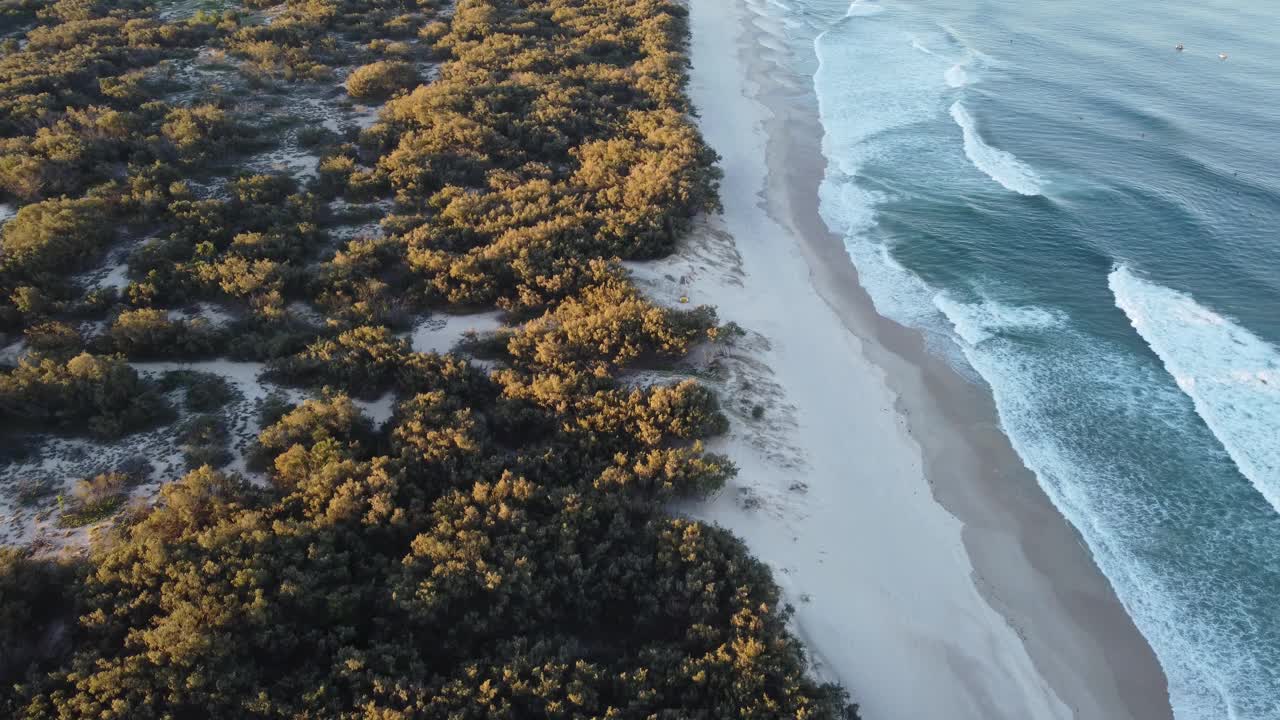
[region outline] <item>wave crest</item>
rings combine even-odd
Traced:
[[[1125,312],[1134,328],[1160,359],[1181,390],[1192,399],[1196,411],[1242,472],[1275,509],[1280,512],[1280,351],[1230,319],[1198,304],[1190,295],[1139,278],[1123,265],[1112,272],[1108,281],[1118,307]]]
[[[883,11],[883,7],[878,4],[864,0],[854,0],[847,9],[845,17],[850,17],[867,16],[877,14]]]
[[[973,165],[1007,189],[1025,196],[1041,196],[1043,182],[1033,168],[1020,160],[1013,154],[987,144],[978,132],[975,121],[961,102],[957,101],[950,107],[950,113],[955,122],[962,128],[965,153]]]
[[[1063,326],[1068,319],[1059,311],[1032,306],[1014,306],[990,300],[977,304],[969,304],[957,301],[940,292],[933,300],[934,305],[952,323],[955,332],[968,346],[976,346],[999,335],[1023,332],[1034,332]]]

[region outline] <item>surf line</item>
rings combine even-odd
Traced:
[[[979,133],[974,119],[960,101],[956,101],[950,108],[950,114],[962,131],[965,154],[973,165],[1008,190],[1026,196],[1038,196],[1043,194],[1043,182],[1035,170],[1011,153],[992,146],[985,142]]]

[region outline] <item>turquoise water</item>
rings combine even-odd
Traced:
[[[757,8],[788,51],[774,58],[817,90],[829,168],[821,196],[824,219],[841,235],[880,312],[926,331],[933,347],[975,381],[990,385],[1006,432],[1052,499],[1080,531],[1166,671],[1177,718],[1280,719],[1280,230],[1280,3],[1253,0],[1016,2],[1012,0],[888,1],[779,0]]]

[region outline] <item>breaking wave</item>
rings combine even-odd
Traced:
[[[975,121],[960,101],[956,101],[950,108],[950,114],[957,124],[962,129],[965,153],[973,165],[1007,189],[1025,196],[1037,196],[1042,194],[1042,182],[1036,171],[1012,154],[989,145],[983,139],[977,129]]]
[[[1123,265],[1111,273],[1108,280],[1116,303],[1164,365],[1181,390],[1190,397],[1197,412],[1239,468],[1273,507],[1280,511],[1280,351],[1230,319],[1198,304],[1191,296],[1140,278]]]

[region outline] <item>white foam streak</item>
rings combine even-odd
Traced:
[[[1182,391],[1191,398],[1196,410],[1240,470],[1276,510],[1280,512],[1280,351],[1233,321],[1198,304],[1190,295],[1139,278],[1122,265],[1110,274],[1109,282],[1117,306],[1123,310],[1136,330],[1159,357]]]
[[[969,84],[969,78],[965,63],[957,63],[949,68],[944,74],[944,78],[948,86],[952,88],[960,88]]]
[[[1126,520],[1105,509],[1112,504],[1126,502],[1125,495],[1111,495],[1106,488],[1123,484],[1106,477],[1117,470],[1104,460],[1090,457],[1087,448],[1064,442],[1058,411],[1071,388],[1093,383],[1116,391],[1095,396],[1100,408],[1124,415],[1125,404],[1137,401],[1123,390],[1145,384],[1148,378],[1129,360],[1072,331],[1065,316],[1038,308],[997,306],[986,303],[963,303],[940,295],[935,302],[962,338],[963,355],[991,387],[1003,431],[1054,505],[1084,536],[1095,559],[1145,637],[1149,638],[1170,681],[1171,702],[1178,720],[1205,720],[1222,717],[1228,693],[1215,675],[1213,664],[1202,661],[1204,649],[1195,642],[1198,634],[1213,631],[1201,625],[1170,623],[1181,611],[1163,577],[1150,572],[1143,561],[1130,555],[1116,531],[1124,532]],[[1054,335],[1061,350],[1057,356],[1028,354],[1005,335],[1012,329],[1032,334],[1042,327]],[[1166,399],[1147,396],[1139,401],[1164,405]]]
[[[995,58],[977,49],[962,35],[951,26],[944,24],[939,26],[955,43],[966,49],[967,54],[984,66],[997,68],[1004,65]]]
[[[903,6],[890,6],[880,18],[838,21],[812,40],[818,65],[813,81],[823,127],[822,150],[829,163],[820,190],[820,210],[828,226],[842,239],[877,312],[925,332],[926,342],[968,377],[981,376],[991,387],[1003,430],[1058,509],[1081,531],[1097,561],[1156,652],[1168,676],[1170,697],[1178,720],[1205,720],[1229,716],[1233,697],[1247,694],[1246,679],[1258,676],[1250,655],[1241,651],[1237,633],[1216,616],[1194,613],[1177,579],[1154,571],[1148,555],[1134,554],[1130,539],[1142,533],[1132,525],[1153,516],[1145,493],[1128,494],[1167,469],[1141,455],[1142,449],[1159,448],[1165,436],[1159,422],[1126,428],[1090,429],[1082,445],[1072,405],[1088,405],[1080,417],[1175,418],[1188,412],[1183,395],[1161,382],[1160,369],[1074,329],[1066,314],[1038,307],[1021,307],[980,298],[973,302],[943,295],[925,279],[896,262],[889,241],[876,233],[878,209],[892,197],[892,185],[858,180],[869,167],[917,160],[920,152],[910,127],[946,130],[945,110],[964,132],[964,159],[956,151],[939,151],[954,179],[973,175],[968,162],[1013,192],[1037,196],[1045,185],[1033,169],[1013,155],[986,144],[966,107],[953,101],[963,86],[998,64],[943,25],[944,37]],[[851,5],[848,15],[874,14],[880,7],[861,0]],[[1197,429],[1195,441],[1213,453],[1212,440]],[[1140,457],[1124,454],[1135,439]],[[1115,510],[1123,502],[1135,515]],[[1235,379],[1257,377],[1246,372]]]
[[[934,304],[951,322],[957,335],[970,347],[979,345],[999,335],[1024,331],[1037,331],[1063,326],[1067,320],[1061,312],[1030,306],[1014,306],[989,300],[979,304],[968,304],[959,302],[942,293],[933,298]]]
[[[938,55],[921,43],[918,38],[912,38],[911,43],[912,48],[931,56],[936,56]]]
[[[980,54],[970,49],[954,36],[949,34],[950,41],[965,49],[963,57],[950,66],[944,73],[944,80],[949,88],[960,88],[969,84],[968,68]],[[938,54],[921,42],[919,38],[913,37],[910,43],[913,49],[931,56],[945,59],[943,55]]]
[[[975,121],[961,102],[957,101],[950,107],[950,115],[963,131],[964,148],[966,155],[975,166],[1002,186],[1009,190],[1025,196],[1036,196],[1042,194],[1042,182],[1036,172],[1032,168],[1012,154],[989,145],[982,138],[977,129]]]
[[[866,0],[854,0],[847,9],[845,17],[850,17],[867,16],[877,14],[883,11],[883,7],[876,3],[870,2]]]

